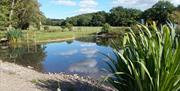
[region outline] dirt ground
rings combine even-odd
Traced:
[[[0,91],[59,91],[57,90],[59,87],[60,91],[114,91],[111,87],[101,84],[95,80],[88,78],[84,78],[77,75],[67,75],[60,73],[62,74],[50,74],[52,73],[46,74],[40,73],[33,70],[29,68],[23,67],[12,63],[2,62],[0,59]]]

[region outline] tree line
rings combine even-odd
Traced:
[[[109,12],[101,11],[93,13],[84,14],[64,19],[52,19],[46,18],[40,10],[40,5],[38,1],[39,0],[0,0],[0,30],[7,30],[13,28],[23,29],[27,29],[31,26],[40,29],[41,25],[63,26],[69,25],[78,26],[101,26],[105,24],[106,23],[110,24],[112,26],[130,26],[138,23],[142,21],[142,19],[146,22],[155,21],[160,24],[165,23],[166,23],[166,21],[170,20],[176,23],[180,23],[180,4],[177,8],[171,3],[167,1],[160,1],[158,2],[150,8],[144,11],[138,10],[139,9],[124,8],[120,6],[118,7],[112,8]]]
[[[150,8],[144,11],[138,10],[139,9],[124,8],[120,6],[118,7],[112,8],[109,12],[101,11],[93,13],[84,14],[72,17],[66,18],[65,20],[63,19],[49,19],[49,18],[43,23],[46,25],[60,26],[64,26],[68,23],[69,25],[69,23],[75,26],[101,26],[106,23],[108,23],[112,26],[130,26],[136,24],[140,22],[148,22],[155,21],[159,24],[163,24],[167,22],[167,21],[171,21],[177,23],[180,21],[180,19],[177,18],[180,17],[179,11],[180,13],[180,5],[176,7],[171,3],[167,1],[159,1]]]

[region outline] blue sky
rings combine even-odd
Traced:
[[[41,10],[45,15],[45,16],[49,18],[64,19],[68,17],[69,17],[81,14],[94,12],[101,11],[106,11],[108,12],[112,7],[121,6],[128,8],[134,8],[144,10],[151,7],[151,6],[155,4],[158,0],[39,0],[39,1],[41,5]],[[178,5],[180,4],[180,0],[168,0],[171,1],[174,5]]]

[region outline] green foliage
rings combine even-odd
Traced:
[[[153,4],[152,8],[149,9],[144,11],[142,15],[142,18],[146,20],[147,21],[155,21],[159,24],[164,24],[170,19],[170,15],[172,14],[175,9],[174,5],[171,3],[167,1],[161,1],[157,2],[154,6]],[[172,19],[171,21],[173,21]]]
[[[77,16],[69,18],[66,19],[66,22],[68,22],[74,25],[79,26],[90,26],[91,25],[91,21],[94,13],[90,13],[88,14],[84,14]]]
[[[107,32],[111,31],[111,26],[107,23],[105,23],[102,27],[101,32],[109,33]]]
[[[43,17],[42,13],[39,8],[40,6],[37,0],[23,0],[17,4],[17,8],[15,10],[16,12],[14,16],[15,17],[17,21],[15,22],[17,22],[16,27],[23,29],[27,29],[29,26],[30,25],[35,25],[33,26],[38,27],[42,25],[40,23],[41,21],[44,16]]]
[[[93,15],[91,22],[92,24],[90,25],[97,26],[102,26],[105,22],[106,24],[106,21],[107,13],[102,11],[103,12],[98,12],[94,14]]]
[[[69,31],[73,31],[73,25],[69,23],[66,23],[65,27],[66,25],[66,27]]]
[[[2,31],[6,30],[6,28],[8,25],[8,16],[7,16],[9,13],[8,9],[10,8],[7,6],[8,2],[7,0],[1,0],[0,3],[0,30],[4,30]]]
[[[137,24],[136,23],[138,20],[141,13],[141,11],[139,10],[133,9],[129,9],[121,7],[117,7],[110,10],[110,12],[111,12],[108,18],[107,18],[109,23],[113,26],[129,26],[133,24]]]
[[[37,0],[11,0],[13,1],[7,0],[1,0],[0,3],[0,13],[1,11],[0,18],[0,24],[1,30],[7,30],[6,28],[11,26],[15,28],[23,29],[27,29],[30,25],[33,25],[35,27],[40,28],[42,20],[45,18],[39,8],[40,6]]]
[[[62,31],[62,28],[59,26],[44,26],[44,30],[47,32],[51,32]]]
[[[130,30],[131,32],[125,34],[123,42],[123,49],[118,49],[119,45],[115,45],[115,50],[114,50],[116,57],[117,61],[109,57],[111,61],[112,62],[108,62],[109,68],[108,70],[113,74],[106,79],[116,88],[121,91],[179,91],[180,89],[180,44],[177,37],[174,29],[170,23],[169,26],[165,25],[162,26],[159,30],[154,22],[150,27],[142,25],[138,25],[139,30],[137,35],[132,31],[134,30]]]
[[[65,25],[63,24],[65,20],[63,19],[51,19],[47,18],[44,23],[43,21],[44,26],[45,25],[58,26]]]
[[[15,43],[19,42],[17,41],[20,40],[23,36],[23,34],[21,30],[15,29],[17,30],[14,29],[9,31],[6,33],[6,36],[10,42]]]
[[[63,26],[67,23],[73,24],[75,26],[101,26],[105,23],[107,22],[108,23],[112,26],[131,26],[136,24],[141,21],[140,20],[140,19],[144,19],[147,22],[155,21],[159,24],[157,25],[164,24],[169,20],[170,20],[176,23],[178,22],[176,14],[179,13],[174,11],[180,11],[180,5],[176,7],[171,3],[170,2],[165,0],[161,0],[148,9],[143,12],[139,10],[135,9],[126,8],[120,7],[115,7],[110,10],[110,12],[101,11],[99,12],[84,14],[68,18],[66,20],[60,19],[47,19],[48,22],[45,24],[50,25],[59,25]],[[175,14],[175,15],[172,13],[175,12]]]
[[[49,26],[44,26],[44,29],[45,31],[49,30]]]
[[[120,7],[116,7],[116,8],[111,9],[110,13],[108,13],[104,11],[100,11],[100,12],[84,14],[73,17],[68,18],[65,20],[60,20],[54,21],[57,19],[47,19],[47,21],[50,21],[46,23],[47,25],[52,23],[52,25],[60,23],[59,25],[63,26],[67,23],[73,24],[75,26],[101,26],[105,23],[107,22],[108,23],[111,25],[116,26],[130,26],[132,24],[136,24],[140,17],[141,11],[139,10],[133,9],[129,9]]]

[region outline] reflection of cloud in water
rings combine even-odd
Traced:
[[[70,72],[74,72],[87,73],[94,73],[98,72],[98,68],[96,67],[97,63],[98,62],[94,59],[90,59],[88,60],[82,61],[74,64],[70,66],[69,70]]]
[[[95,57],[97,52],[98,52],[98,50],[94,48],[82,48],[81,51],[81,53],[87,55],[85,56],[90,58],[91,57]]]
[[[86,43],[82,42],[80,45],[82,47],[87,47],[96,46],[96,44],[94,43]]]
[[[71,50],[58,53],[55,53],[55,55],[68,56],[74,55],[74,54],[78,53],[78,50],[74,49],[75,50]]]

